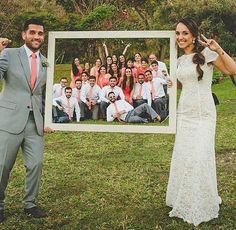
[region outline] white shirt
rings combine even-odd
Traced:
[[[142,99],[147,100],[149,106],[150,105],[151,107],[151,100],[152,102],[150,88],[148,84],[145,81],[142,85],[141,95]],[[136,100],[138,95],[139,95],[139,93],[141,85],[138,81],[136,84],[135,82],[134,88],[133,99]]]
[[[153,70],[151,66],[150,67],[150,68],[152,72],[153,78],[155,78],[160,77],[165,79],[166,81],[166,78],[162,72],[164,70],[166,71],[167,75],[168,76],[169,76],[168,73],[168,71],[165,63],[160,61],[158,61],[158,69],[157,71]]]
[[[61,84],[57,83],[58,84],[54,84],[53,87],[53,98],[56,98],[61,96],[65,96],[65,88],[62,88]]]
[[[91,87],[89,84],[85,84],[87,85],[84,85],[81,91],[81,102],[82,100],[85,104],[88,101]],[[100,103],[101,99],[100,101],[100,95],[101,89],[96,83],[92,88],[91,100],[93,100],[97,102],[98,103]]]
[[[31,72],[31,58],[32,58],[31,56],[33,52],[28,48],[26,44],[22,45],[24,46],[28,59],[30,70]],[[37,77],[38,75],[39,70],[40,66],[41,60],[39,53],[40,54],[39,50],[34,54],[36,55],[37,71]]]
[[[116,85],[113,89],[110,85],[106,85],[108,86],[105,86],[102,88],[100,96],[102,102],[103,101],[104,101],[108,103],[109,102],[108,95],[110,92],[114,92],[116,98],[116,100],[119,96],[121,100],[124,100],[125,98],[125,96],[121,88],[117,86]]]
[[[134,107],[124,100],[116,100],[115,103],[116,104],[118,111],[119,112],[123,110],[125,110],[125,113],[121,114],[120,119],[124,121],[125,121],[126,115],[127,117],[128,112],[134,109]],[[115,107],[114,103],[111,103],[107,108],[107,121],[109,122],[114,121],[115,118],[114,117],[117,112]]]
[[[72,89],[72,97],[75,97],[79,103],[81,100],[81,89],[79,89],[75,87],[75,88]]]
[[[76,115],[76,119],[78,123],[80,120],[80,109],[76,98],[75,97],[71,97],[69,98],[70,108],[68,108],[68,100],[66,96],[60,96],[62,97],[54,98],[53,100],[53,104],[54,106],[58,106],[57,100],[63,108],[63,112],[67,113],[69,116],[68,111],[69,110],[71,114],[71,116],[73,116],[73,112],[75,111]]]
[[[160,78],[156,78],[152,80],[154,89],[154,95],[152,95],[152,99],[160,98],[161,97],[165,96],[165,94],[164,90],[163,85],[167,83],[166,82],[164,79]],[[152,85],[150,81],[147,82],[147,83],[149,87],[151,94],[152,92]]]

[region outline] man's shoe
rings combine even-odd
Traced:
[[[167,116],[160,116],[160,118],[159,122],[162,123],[166,120],[168,119],[169,115],[165,115]]]
[[[36,206],[28,209],[25,208],[24,210],[25,214],[29,217],[39,218],[43,218],[47,217],[47,214],[39,208]]]
[[[0,223],[4,221],[5,220],[4,211],[2,208],[0,211]]]

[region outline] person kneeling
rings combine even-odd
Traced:
[[[73,117],[73,113],[75,112],[76,117],[75,119],[78,123],[80,120],[80,109],[77,101],[75,97],[71,97],[72,95],[72,88],[70,87],[66,87],[65,90],[65,96],[63,96],[53,99],[53,105],[55,109],[56,107],[56,112],[54,109],[54,116],[55,120],[53,120],[57,123],[66,123],[74,120]]]

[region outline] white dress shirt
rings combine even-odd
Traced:
[[[102,102],[103,101],[104,101],[108,103],[109,102],[108,95],[110,92],[114,92],[116,98],[116,100],[119,96],[121,100],[125,100],[125,96],[122,89],[120,87],[116,86],[112,88],[110,85],[106,85],[108,86],[105,86],[102,88],[100,96]]]
[[[156,71],[152,69],[152,66],[150,66],[150,68],[152,72],[153,78],[161,77],[162,78],[166,80],[166,76],[164,76],[164,74],[162,72],[164,69],[167,75],[168,76],[169,76],[168,73],[168,71],[165,63],[160,61],[158,61],[158,70]]]
[[[72,97],[75,97],[79,103],[81,100],[81,89],[79,89],[75,87],[75,88],[72,89]]]
[[[90,96],[90,92],[91,86],[88,84],[87,84],[83,86],[81,92],[81,101],[85,103],[89,100],[86,99],[90,99],[97,102],[98,103],[100,103],[101,99],[100,101],[100,96],[101,88],[96,84],[92,87],[92,91],[91,98],[89,98]]]
[[[25,45],[27,44],[22,45],[24,46],[28,59],[30,70],[31,72],[31,58],[32,58],[31,56],[33,52]],[[38,74],[41,62],[40,53],[38,50],[35,54],[36,55],[37,71],[37,77],[38,75]]]
[[[164,79],[160,78],[156,78],[152,80],[154,89],[154,95],[152,95],[152,99],[160,98],[164,96],[165,96],[165,94],[164,90],[163,85],[167,83],[166,82]],[[149,80],[147,83],[149,87],[151,94],[152,92],[152,84]]]
[[[145,81],[142,85],[141,96],[142,98],[140,99],[147,100],[149,106],[150,105],[151,107],[151,100],[152,102],[150,88],[148,84]],[[136,100],[139,95],[141,85],[138,81],[136,84],[135,82],[134,88],[133,99]]]
[[[116,100],[115,103],[111,103],[107,108],[107,121],[109,122],[114,121],[115,117],[114,117],[117,112],[120,112],[124,110],[125,111],[122,115],[121,113],[120,119],[124,121],[125,121],[126,115],[127,117],[128,112],[134,109],[134,107],[124,100]],[[117,109],[117,111],[115,105],[116,103]]]
[[[65,88],[62,88],[61,84],[57,83],[53,85],[53,98],[56,98],[61,96],[65,96]]]
[[[69,116],[68,111],[70,111],[71,115],[72,117],[73,115],[74,110],[76,114],[76,119],[78,123],[80,120],[80,108],[78,104],[77,99],[75,97],[71,97],[69,98],[70,108],[68,108],[68,100],[66,96],[60,96],[62,97],[54,98],[53,100],[53,104],[54,106],[58,106],[58,103],[57,102],[58,100],[63,108],[63,112],[67,113]]]

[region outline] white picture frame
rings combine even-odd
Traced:
[[[175,31],[50,31],[48,39],[48,61],[49,65],[47,69],[46,101],[45,104],[45,127],[49,127],[55,130],[68,131],[77,131],[100,132],[110,132],[133,133],[176,133],[176,110],[177,96],[176,81],[175,74],[177,66],[177,50],[175,44]],[[173,83],[173,87],[169,88],[169,120],[168,125],[163,126],[161,125],[129,124],[123,123],[118,125],[111,122],[105,125],[101,124],[89,124],[73,123],[69,123],[61,124],[52,122],[52,107],[53,95],[52,91],[53,87],[53,78],[54,74],[55,56],[55,49],[56,39],[87,39],[116,38],[165,38],[169,39],[170,49],[170,59],[169,74]]]

